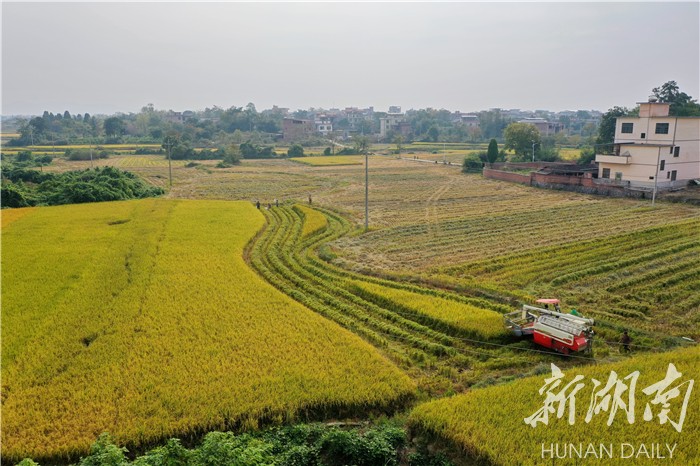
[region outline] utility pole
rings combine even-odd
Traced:
[[[166,142],[165,144],[167,148],[168,163],[169,169],[169,185],[172,189],[172,176],[171,155],[171,150],[173,143],[172,137],[170,136],[166,136]]]
[[[537,143],[535,142],[533,142],[532,147],[532,162],[535,162],[535,147]]]
[[[365,150],[365,231],[368,231],[368,153],[366,149]]]
[[[93,153],[92,144],[92,140],[90,140],[90,147],[89,145],[90,154],[91,170],[93,167]]]

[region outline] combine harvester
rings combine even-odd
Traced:
[[[538,299],[537,303],[544,304],[544,308],[527,305],[523,305],[521,310],[510,313],[504,315],[505,325],[517,338],[532,335],[535,343],[541,346],[552,349],[566,355],[572,352],[592,352],[592,347],[594,332],[591,328],[594,324],[594,320],[580,316],[574,309],[571,314],[562,313],[559,308],[559,299]],[[548,309],[550,304],[554,306],[555,310]]]

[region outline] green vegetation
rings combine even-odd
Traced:
[[[68,172],[57,174],[44,172],[18,167],[4,166],[2,174],[2,207],[22,207],[38,205],[54,205],[136,199],[161,195],[165,192],[161,188],[150,186],[134,174],[111,167],[107,167]]]
[[[294,144],[288,149],[287,154],[288,157],[303,157],[304,155],[304,148],[300,145],[298,144]]]
[[[89,454],[80,460],[77,466],[170,466],[174,465],[213,466],[224,464],[243,466],[278,465],[314,465],[339,466],[349,464],[360,466],[397,466],[407,459],[408,465],[423,466],[430,464],[437,466],[450,466],[449,462],[440,456],[430,456],[425,448],[417,448],[408,445],[407,435],[404,429],[388,423],[378,425],[364,428],[342,428],[338,426],[318,424],[304,424],[237,435],[231,432],[212,432],[206,435],[197,447],[188,450],[179,439],[170,439],[165,445],[151,450],[130,461],[126,458],[127,449],[116,445],[108,434],[103,434],[92,444]],[[37,465],[32,461],[27,459],[19,464],[25,466]]]
[[[539,132],[535,126],[527,123],[512,123],[504,130],[505,145],[505,149],[514,150],[518,160],[528,160],[532,155],[534,150],[533,145],[541,144],[541,137]]]

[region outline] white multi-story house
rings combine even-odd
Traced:
[[[315,119],[315,124],[316,132],[320,133],[325,136],[333,131],[332,121],[330,117],[326,115],[317,115]]]
[[[609,154],[596,154],[600,179],[608,179],[625,182],[630,186],[668,188],[684,186],[692,179],[700,179],[700,117],[679,117],[669,116],[670,103],[659,103],[652,95],[648,102],[639,103],[639,117],[617,117],[614,144]]]

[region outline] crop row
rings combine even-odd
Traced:
[[[327,209],[313,209],[327,217],[327,226],[309,235],[303,235],[305,220],[309,218],[299,207],[285,206],[265,211],[269,224],[250,249],[251,264],[271,283],[298,301],[356,333],[374,344],[420,380],[423,387],[429,390],[455,389],[473,383],[489,367],[493,367],[494,359],[501,361],[498,365],[505,370],[539,356],[523,355],[508,349],[486,343],[490,339],[503,340],[501,318],[492,311],[508,311],[509,307],[486,299],[427,288],[413,284],[390,281],[379,277],[369,277],[336,267],[321,258],[328,254],[325,244],[350,232],[352,225],[340,215]]]
[[[579,270],[584,267],[591,267],[599,264],[602,258],[608,257],[612,258],[623,253],[637,254],[641,251],[647,251],[672,247],[687,240],[700,226],[697,221],[693,220],[648,229],[643,231],[607,237],[605,242],[595,238],[577,242],[571,242],[561,245],[532,249],[522,252],[448,267],[442,270],[456,276],[487,276],[490,280],[505,281],[517,277],[527,280],[533,277],[543,280],[552,280],[565,274],[572,270]]]

